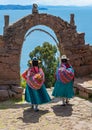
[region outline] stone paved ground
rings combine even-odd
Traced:
[[[92,102],[81,98],[77,96],[70,100],[70,105],[65,106],[61,106],[61,101],[59,98],[55,99],[53,98],[52,102],[51,103],[39,106],[40,110],[39,112],[34,112],[30,107],[30,105],[24,102],[22,103],[17,103],[15,104],[8,101],[6,102],[0,103],[0,130],[92,130]]]

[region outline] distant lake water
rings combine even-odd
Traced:
[[[49,9],[45,10],[39,10],[39,13],[45,13],[52,14],[52,15],[61,17],[64,20],[68,22],[70,22],[70,14],[72,14],[72,12],[75,16],[75,23],[77,27],[77,32],[84,32],[85,34],[85,43],[88,44],[92,45],[92,7],[73,7],[69,6],[65,7],[60,7],[61,6],[57,7],[46,7]],[[29,54],[35,47],[39,45],[41,46],[44,42],[48,42],[54,45],[56,45],[56,43],[50,36],[43,32],[37,31],[35,31],[29,35],[25,40],[23,44],[21,55],[20,70],[21,74],[27,67],[27,63],[30,58],[29,59]],[[4,15],[9,15],[10,17],[10,24],[11,24],[24,17],[32,13],[32,11],[30,10],[0,10],[0,35],[4,34],[3,33],[4,21]],[[39,25],[40,26],[36,26],[30,29],[27,33],[31,30],[35,28],[41,28],[53,35],[56,40],[56,37],[53,31],[49,28],[48,27]]]

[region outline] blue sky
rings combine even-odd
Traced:
[[[33,3],[37,3],[39,5],[65,5],[70,6],[68,5],[82,6],[89,6],[87,5],[91,6],[92,4],[92,0],[0,0],[0,4],[2,5],[11,4],[27,5],[32,5]]]

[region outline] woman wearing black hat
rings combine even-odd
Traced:
[[[44,84],[44,79],[45,81],[44,75],[44,73],[41,67],[40,69],[39,66],[40,61],[36,58],[38,57],[33,57],[32,61],[28,62],[30,63],[30,66],[25,75],[25,73],[22,74],[23,78],[25,78],[27,83],[26,86],[25,95],[25,99],[26,101],[31,103],[32,107],[35,111],[38,111],[39,110],[38,107],[39,104],[47,103],[51,101],[51,99],[48,93],[47,92],[46,88]]]

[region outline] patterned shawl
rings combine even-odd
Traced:
[[[28,85],[29,85],[29,87],[31,87],[32,89],[36,89],[36,90],[41,88],[42,84],[44,83],[44,80],[45,78],[44,78],[44,73],[42,69],[37,67],[33,67],[28,69],[26,73],[26,76],[24,76],[24,77]],[[23,76],[23,74],[22,75]],[[26,78],[25,77],[26,77]]]
[[[59,80],[64,83],[68,83],[72,80],[74,79],[74,68],[73,70],[72,66],[70,66],[68,67],[63,64],[57,69],[56,76],[58,81]]]

